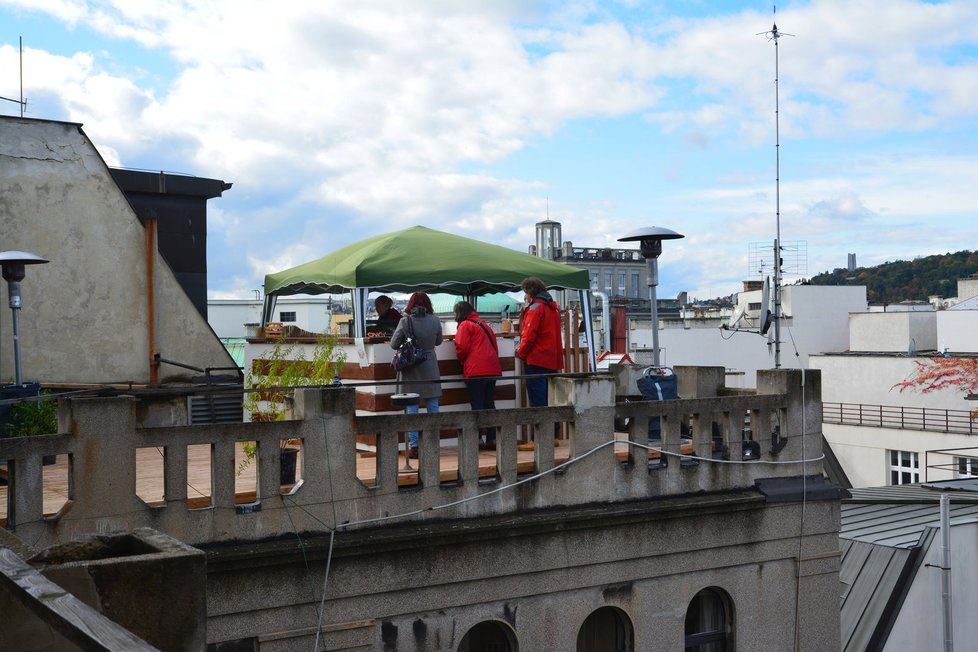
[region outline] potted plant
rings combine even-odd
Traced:
[[[242,403],[247,419],[254,422],[282,421],[291,413],[294,389],[298,387],[330,385],[337,380],[345,355],[337,346],[337,338],[325,332],[319,336],[310,358],[296,344],[287,342],[285,333],[278,336],[273,345],[260,359],[254,361],[246,377],[246,394]],[[297,440],[287,439],[281,442],[280,458],[281,462],[281,484],[291,484],[295,482],[296,460],[299,449]],[[238,475],[251,463],[257,452],[257,447],[248,441],[243,445],[245,456],[238,468]]]
[[[11,406],[2,426],[2,435],[8,437],[22,437],[53,434],[57,434],[57,401],[52,399],[47,400],[23,401]],[[38,396],[39,385],[33,384],[24,387],[24,396]],[[44,455],[42,464],[49,465],[56,463],[57,455]],[[39,395],[50,393],[46,390]]]

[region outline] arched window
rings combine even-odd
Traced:
[[[685,622],[685,652],[731,652],[733,648],[731,632],[732,612],[730,600],[726,593],[720,589],[714,587],[701,590],[691,601],[687,610]]]
[[[630,652],[634,651],[633,640],[633,630],[630,620],[625,612],[615,607],[601,607],[590,614],[580,628],[577,640],[577,652]]]
[[[515,634],[509,626],[499,621],[483,621],[470,628],[463,638],[458,648],[458,652],[518,652],[518,646]]]

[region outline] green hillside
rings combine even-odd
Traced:
[[[922,257],[911,261],[897,261],[884,263],[874,267],[858,268],[851,272],[842,268],[814,276],[807,282],[818,285],[866,285],[868,302],[875,304],[908,301],[926,301],[929,296],[954,297],[957,293],[957,279],[978,274],[978,252],[965,250],[960,252]]]

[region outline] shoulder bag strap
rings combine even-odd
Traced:
[[[485,325],[478,321],[470,320],[477,324],[486,334],[490,341],[492,346],[498,355],[498,346],[495,338],[490,332]]]

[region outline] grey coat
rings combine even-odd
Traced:
[[[437,316],[429,314],[425,311],[416,309],[410,316],[406,316],[399,321],[390,341],[392,349],[398,349],[408,336],[407,320],[411,319],[415,337],[415,343],[421,348],[428,351],[428,359],[423,363],[400,372],[399,379],[398,392],[418,393],[422,398],[433,398],[441,396],[440,372],[434,348],[443,342],[441,321]],[[416,383],[411,381],[430,381]]]

